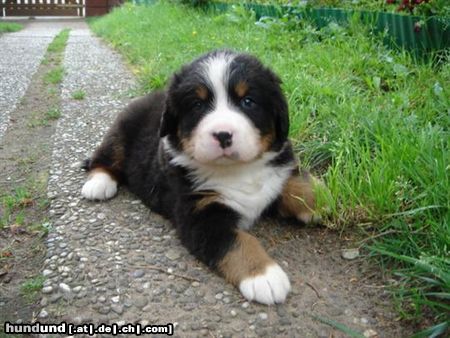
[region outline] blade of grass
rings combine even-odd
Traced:
[[[365,338],[365,336],[359,332],[354,330],[343,324],[327,318],[322,317],[315,315],[311,315],[312,318],[317,320],[322,323],[330,326],[344,333],[350,337],[355,338]]]

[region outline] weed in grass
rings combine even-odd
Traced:
[[[57,84],[61,83],[64,74],[64,70],[62,66],[58,66],[53,69],[52,69],[44,75],[44,83],[48,85],[49,84]]]
[[[76,100],[83,100],[85,97],[85,92],[82,90],[77,90],[72,93],[72,98]]]
[[[441,62],[438,68],[430,62],[418,62],[406,52],[389,50],[354,19],[347,28],[334,23],[319,30],[306,21],[288,17],[277,20],[263,19],[257,26],[253,15],[237,7],[230,13],[217,15],[166,3],[158,3],[150,7],[126,5],[109,15],[90,22],[92,29],[123,53],[130,63],[142,86],[142,91],[149,91],[165,85],[171,74],[183,64],[203,53],[216,48],[230,48],[255,54],[281,76],[290,107],[291,137],[303,165],[321,174],[329,189],[330,195],[323,198],[331,204],[327,224],[339,229],[355,226],[376,239],[368,242],[371,254],[403,274],[397,277],[397,294],[403,305],[404,314],[419,318],[430,310],[437,324],[448,321],[448,285],[433,282],[438,278],[431,271],[450,271],[450,225],[449,181],[448,173],[449,107],[450,87],[443,84],[450,83],[450,62]],[[449,60],[449,53],[438,57]]]
[[[38,293],[42,288],[45,280],[45,276],[39,275],[34,277],[27,280],[22,284],[20,289],[22,294],[29,303],[34,302],[37,297]]]

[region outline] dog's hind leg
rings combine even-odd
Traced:
[[[305,224],[320,222],[320,218],[316,213],[316,206],[315,185],[320,184],[319,181],[308,172],[303,170],[299,170],[294,172],[292,176],[287,181],[283,189],[278,206],[278,210],[280,215],[287,218],[292,217]]]

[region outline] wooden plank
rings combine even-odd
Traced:
[[[104,15],[108,13],[108,8],[106,7],[88,7],[87,5],[86,10],[86,16],[99,16]]]
[[[104,7],[108,7],[108,0],[86,0],[86,7],[93,8]]]

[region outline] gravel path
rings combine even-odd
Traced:
[[[47,239],[48,251],[42,274],[47,278],[42,291],[41,309],[38,315],[39,321],[82,323],[119,323],[164,324],[170,322],[175,324],[175,336],[219,336],[228,337],[257,336],[316,337],[343,336],[340,332],[313,319],[311,314],[331,319],[363,332],[368,336],[402,336],[402,331],[392,319],[393,314],[385,309],[385,294],[378,288],[365,289],[358,284],[360,264],[343,260],[336,245],[340,241],[336,236],[324,230],[281,227],[263,223],[258,232],[269,251],[286,269],[291,278],[293,291],[286,305],[268,307],[246,302],[236,290],[192,258],[180,244],[170,225],[160,217],[152,213],[124,189],[113,200],[103,203],[94,203],[81,199],[80,191],[86,175],[78,167],[80,161],[87,157],[99,142],[115,116],[128,100],[127,94],[135,84],[133,77],[124,66],[119,56],[91,35],[86,26],[72,31],[66,48],[64,65],[66,72],[62,90],[63,113],[53,139],[54,149],[48,191],[51,202],[50,213],[53,228]],[[71,93],[80,89],[87,93],[83,101],[72,100]]]
[[[65,27],[77,24],[74,22],[66,21],[60,22],[52,20],[40,21],[22,21],[21,23],[25,25],[24,29],[18,32],[0,35],[0,123],[0,140],[8,128],[10,114],[15,108],[20,99],[24,94],[28,86],[33,75],[41,62],[47,48],[49,44],[60,30]]]

